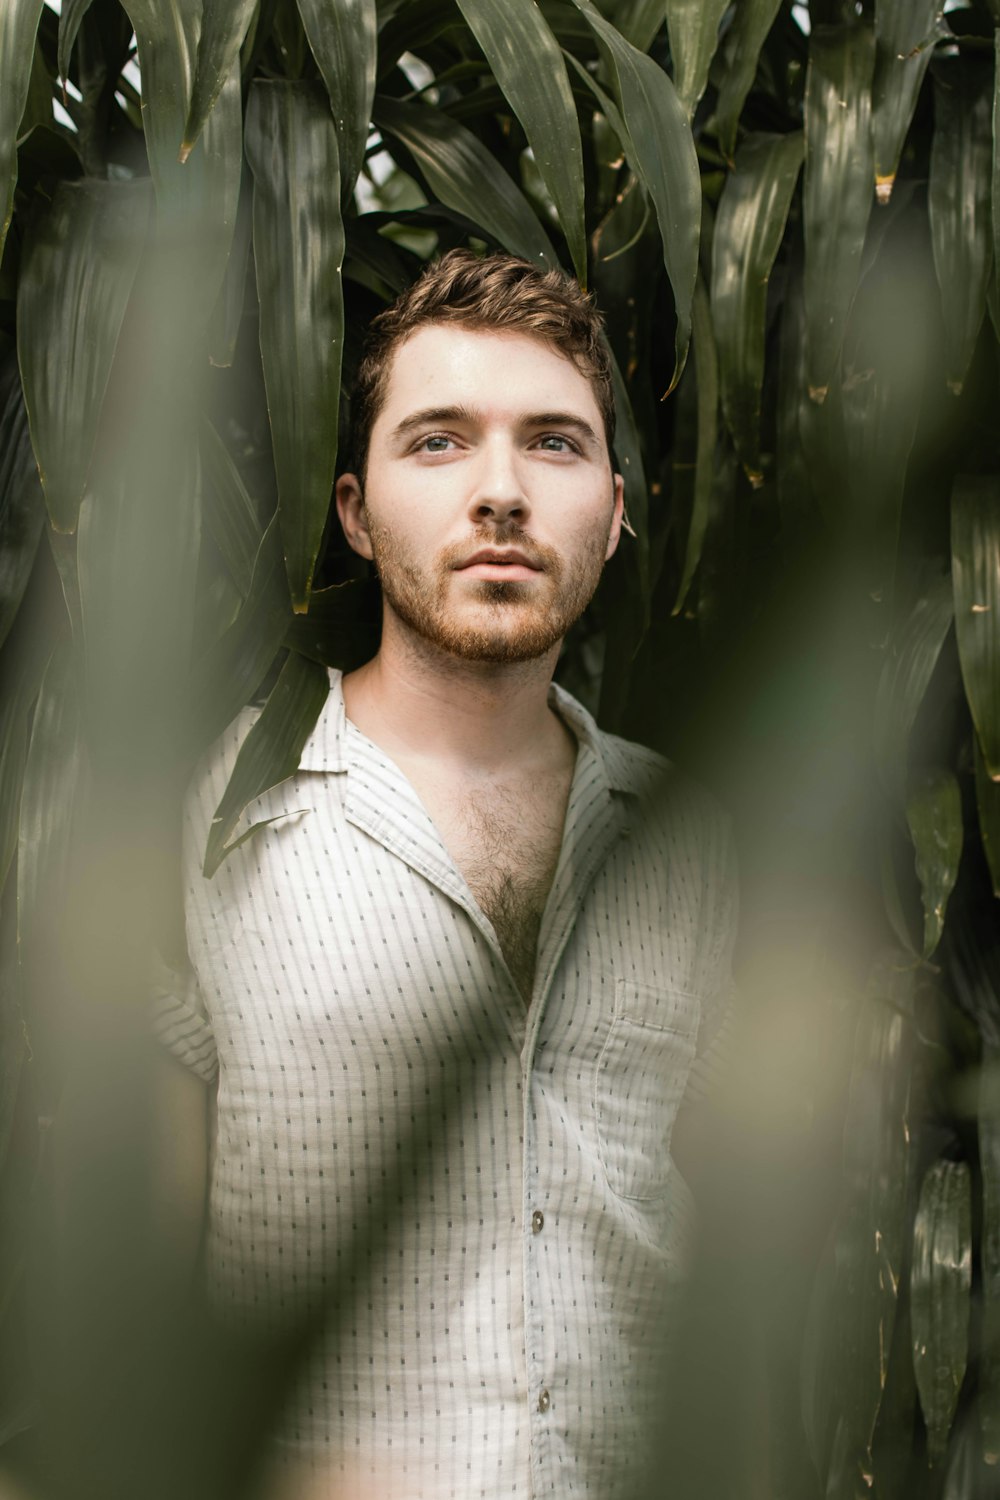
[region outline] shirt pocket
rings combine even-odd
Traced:
[[[698,998],[679,990],[641,985],[618,979],[616,986],[614,1018],[596,1066],[594,1101],[600,1157],[610,1188],[622,1198],[642,1200],[659,1197],[666,1189],[670,1168],[669,1148],[672,1128],[695,1054],[700,1011]]]

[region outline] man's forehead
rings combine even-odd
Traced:
[[[414,406],[470,406],[500,408],[571,406],[591,421],[600,417],[592,385],[570,358],[539,336],[518,330],[475,329],[456,324],[438,323],[420,326],[395,348],[387,374],[385,398],[380,417],[392,426]]]

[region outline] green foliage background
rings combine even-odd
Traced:
[[[267,701],[220,808],[206,868],[223,859],[256,795],[292,770],[325,696],[325,665],[356,665],[376,642],[377,600],[327,517],[360,337],[367,321],[437,250],[467,242],[574,269],[605,311],[618,374],[620,463],[633,527],[559,668],[607,726],[657,746],[715,786],[738,816],[746,891],[735,1065],[706,1158],[705,1227],[680,1382],[665,1394],[664,1495],[979,1497],[1000,1492],[1000,467],[998,389],[996,0],[942,12],[935,0],[538,0],[64,0],[59,18],[39,0],[5,0],[0,13],[0,194],[6,206],[0,285],[0,1038],[2,1416],[8,1466],[37,1494],[247,1494],[258,1432],[307,1336],[266,1352],[226,1349],[178,1311],[177,1268],[149,1236],[150,1114],[142,1003],[151,948],[181,944],[175,875],[176,801],[195,757],[253,695]]]

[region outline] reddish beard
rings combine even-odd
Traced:
[[[442,548],[428,572],[421,572],[409,561],[391,528],[376,522],[369,512],[368,527],[376,567],[386,603],[415,634],[449,654],[465,659],[498,663],[522,662],[543,656],[562,639],[592,598],[603,568],[608,529],[570,565],[553,549],[538,544],[512,522],[478,530],[468,541]],[[516,546],[539,572],[538,580],[461,579],[457,571],[475,549],[488,546]],[[458,592],[475,606],[471,612],[455,597]]]

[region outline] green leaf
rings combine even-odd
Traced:
[[[5,0],[0,9],[0,171],[0,204],[2,211],[0,222],[0,256],[3,250],[12,215],[14,190],[17,178],[17,136],[27,97],[37,32],[44,0]]]
[[[693,308],[693,333],[692,342],[697,390],[697,445],[692,506],[682,576],[672,610],[675,616],[681,611],[700,559],[711,508],[718,425],[719,368],[710,308],[703,281],[698,277]]]
[[[186,162],[206,122],[235,66],[258,0],[204,0],[199,41],[189,106],[180,146],[180,162]]]
[[[552,268],[559,262],[544,230],[525,196],[473,133],[431,106],[414,104],[379,96],[375,104],[374,119],[380,130],[399,140],[415,161],[433,196],[482,227],[488,236],[514,254]]]
[[[690,120],[707,85],[709,68],[717,48],[719,26],[729,0],[665,0],[665,6],[671,53],[674,65],[674,82],[678,97]]]
[[[977,1127],[982,1194],[982,1224],[979,1246],[983,1307],[982,1340],[979,1371],[980,1400],[979,1405],[983,1439],[983,1456],[990,1465],[1000,1462],[1000,1117],[996,1102],[996,1085],[1000,1063],[1000,1052],[995,1045],[984,1042],[980,1073]]]
[[[640,610],[644,621],[648,626],[650,599],[648,489],[644,470],[639,432],[627,387],[615,356],[611,353],[612,381],[616,412],[615,457],[624,481],[625,506],[636,550]]]
[[[609,64],[627,136],[622,143],[632,168],[654,205],[663,245],[664,265],[673,291],[676,315],[675,362],[669,390],[673,390],[682,372],[690,340],[692,308],[698,263],[701,210],[701,184],[696,150],[685,111],[669,78],[653,60],[631,46],[601,14],[591,0],[572,0],[592,28]]]
[[[195,666],[190,689],[191,712],[189,735],[191,750],[196,754],[214,740],[244,707],[271,667],[289,626],[291,613],[285,581],[277,517],[265,529],[255,560],[250,590],[234,623]]]
[[[916,854],[916,870],[922,893],[924,912],[923,958],[930,958],[938,946],[944,929],[946,906],[957,877],[963,839],[961,798],[957,781],[950,772],[939,769],[924,771],[911,780],[906,806],[906,815]]]
[[[723,44],[725,71],[720,82],[715,114],[720,147],[728,158],[732,158],[735,149],[737,130],[744,103],[753,83],[761,50],[781,6],[781,0],[740,0]]]
[[[873,152],[871,134],[871,84],[874,61],[874,36],[868,25],[815,26],[810,36],[805,101],[805,169],[804,186],[805,298],[809,387],[812,399],[822,402],[833,379],[856,286],[873,194]]]
[[[981,61],[963,57],[943,60],[933,68],[935,111],[928,190],[928,204],[934,260],[944,315],[946,378],[949,389],[958,395],[961,391],[986,308],[986,293],[993,256],[991,196],[993,138],[992,125],[992,73]]]
[[[965,691],[988,774],[994,781],[1000,780],[1000,493],[996,476],[958,475],[952,489],[951,526],[952,574],[958,648]]]
[[[875,13],[876,56],[872,95],[872,115],[877,199],[882,205],[889,202],[904,142],[913,114],[922,81],[932,54],[940,23],[942,0],[876,0]]]
[[[909,737],[953,618],[954,612],[950,580],[943,576],[937,583],[918,598],[910,613],[890,639],[876,692],[874,726],[876,765],[887,793],[901,801],[908,778],[907,770]]]
[[[913,1355],[918,1390],[928,1434],[928,1454],[933,1465],[943,1459],[967,1363],[971,1281],[971,1196],[969,1168],[961,1162],[938,1161],[927,1171],[921,1189],[913,1236],[913,1258],[910,1281]]]
[[[374,580],[353,580],[313,592],[308,615],[293,617],[285,637],[285,643],[291,650],[329,667],[349,672],[372,658],[378,647],[382,616],[380,587]]]
[[[994,895],[1000,898],[1000,782],[993,780],[988,776],[977,737],[974,736],[975,778],[977,808],[980,836],[990,872]]]
[[[45,518],[45,507],[30,439],[26,410],[16,364],[10,359],[0,379],[0,647],[5,642],[19,610],[34,563]]]
[[[60,910],[60,900],[67,892],[72,859],[74,829],[84,797],[86,765],[82,742],[74,644],[68,637],[59,643],[48,663],[35,708],[23,782],[18,835],[17,894],[18,941],[22,951],[29,942],[51,940],[51,917]]]
[[[337,452],[344,317],[341,274],[345,241],[341,213],[336,129],[325,97],[309,84],[284,82],[256,83],[251,92],[246,127],[246,148],[254,179],[254,250],[260,308],[260,338],[278,488],[280,526],[293,609],[305,612],[331,497]]]
[[[786,136],[752,135],[743,142],[719,202],[713,245],[711,304],[718,353],[723,408],[738,454],[753,486],[762,482],[759,435],[761,394],[764,374],[765,320],[769,277],[781,241],[804,154],[804,137],[799,133]]]
[[[237,212],[243,156],[240,70],[234,65],[187,161],[178,160],[193,86],[201,10],[200,0],[129,0],[125,7],[135,28],[142,81],[142,110],[145,141],[157,199],[157,219],[164,243],[169,247],[174,276],[187,293],[181,308],[193,327],[198,329],[214,307],[229,256]]]
[[[303,747],[314,727],[330,690],[327,669],[292,652],[287,659],[263,709],[241,745],[229,782],[213,818],[206,849],[203,872],[210,879],[230,852],[264,824],[252,825],[235,844],[227,843],[248,803],[296,773]]]
[[[200,448],[205,495],[204,524],[225,562],[233,582],[245,600],[250,594],[255,561],[261,543],[262,531],[252,501],[221,437],[208,418],[203,418],[200,431]]]
[[[237,343],[242,324],[246,295],[247,274],[252,236],[253,212],[253,185],[249,168],[244,160],[235,226],[232,243],[210,330],[210,363],[216,367],[232,367]]]
[[[18,296],[18,350],[34,448],[53,526],[60,532],[74,532],[92,461],[97,432],[120,332],[145,243],[151,201],[147,182],[103,182],[86,179],[58,185],[50,210],[37,223],[25,246]]]
[[[460,8],[483,51],[495,77],[524,129],[541,176],[557,211],[579,281],[587,285],[587,252],[584,216],[584,167],[578,119],[562,53],[535,0],[457,0]]]
[[[5,660],[13,681],[8,680],[0,700],[0,891],[4,886],[17,843],[19,812],[27,744],[27,718],[45,662],[38,663],[34,654],[22,653],[21,659],[11,666],[9,651]]]
[[[62,0],[58,23],[57,66],[58,77],[65,83],[68,78],[72,52],[85,14],[90,7],[92,0]]]
[[[664,0],[622,0],[615,8],[614,19],[616,27],[623,37],[641,52],[647,52],[654,38],[664,25]]]
[[[368,137],[375,86],[378,44],[376,0],[339,0],[335,5],[326,0],[298,0],[298,7],[311,49],[318,62],[332,105],[338,138],[342,198],[346,202],[352,194],[364,156]]]

